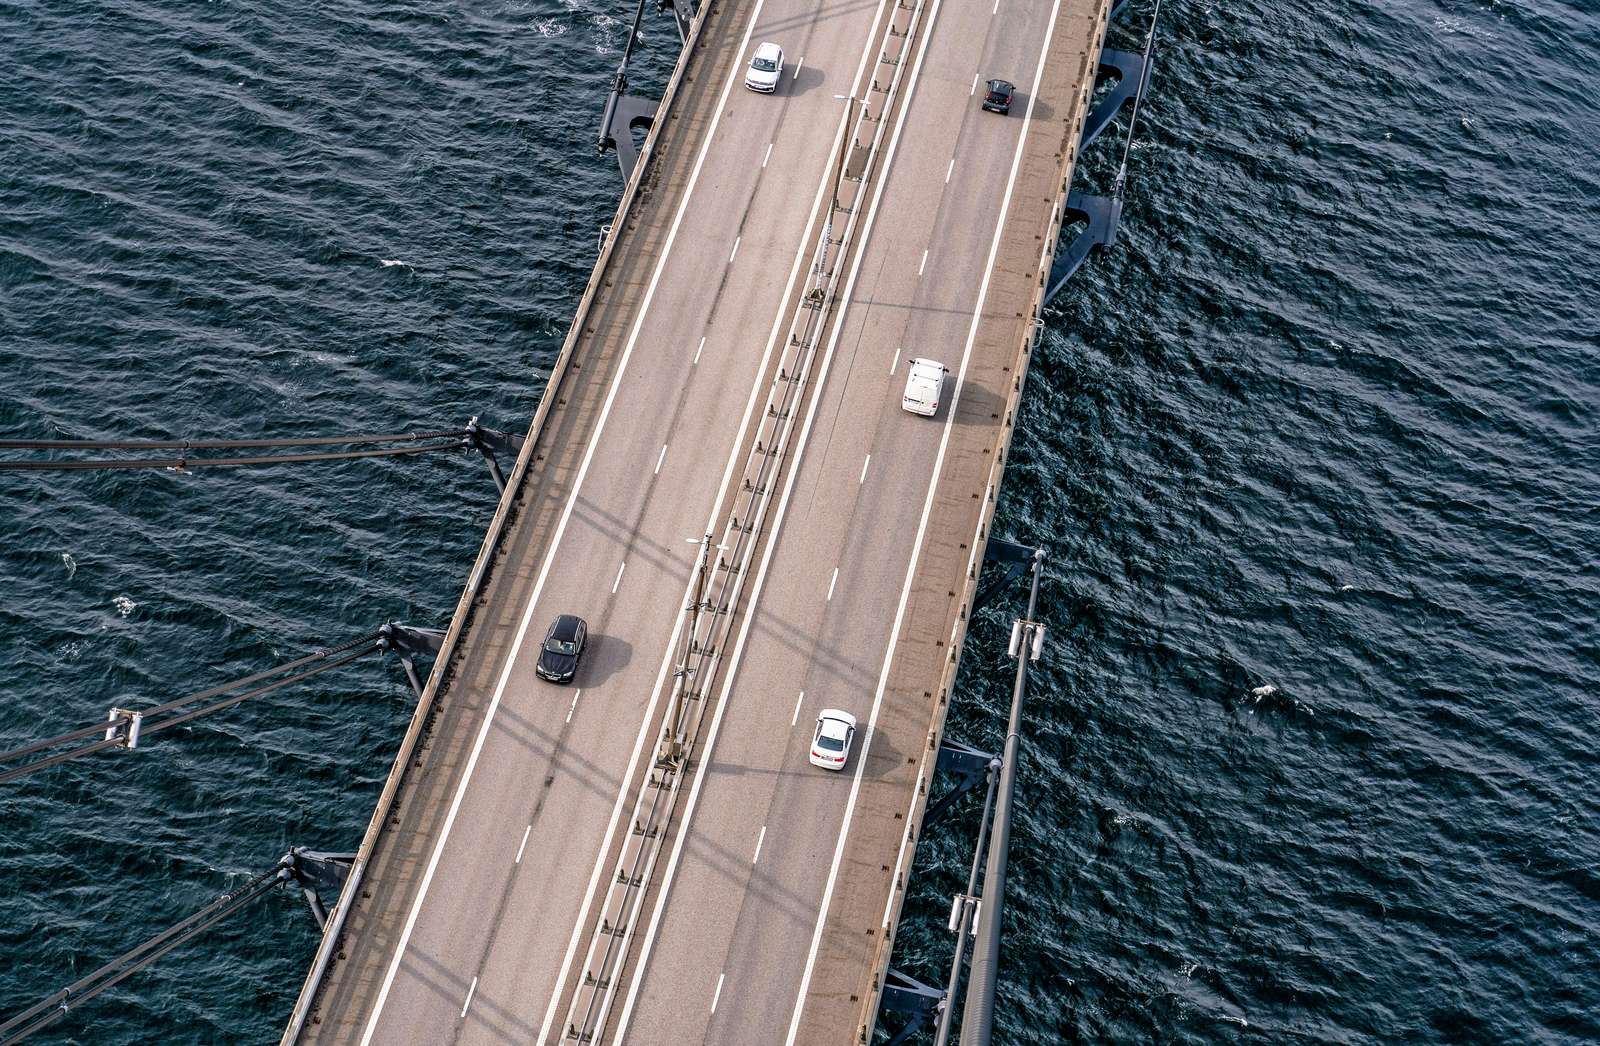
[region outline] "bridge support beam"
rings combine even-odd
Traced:
[[[328,913],[318,892],[319,888],[333,890],[336,895],[342,888],[355,859],[355,854],[310,851],[302,847],[294,847],[282,860],[281,865],[301,889],[320,931],[327,925]]]

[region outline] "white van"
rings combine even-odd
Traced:
[[[914,414],[931,417],[937,414],[942,396],[947,369],[940,362],[930,359],[916,358],[911,361],[902,400],[903,409]]]

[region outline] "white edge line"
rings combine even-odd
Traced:
[[[583,484],[643,325],[708,153],[728,97],[741,71],[737,64],[730,71],[681,200],[604,403],[550,547],[544,559],[504,667],[426,869],[415,900],[409,913],[362,1037],[360,1046],[370,1046],[384,1007],[466,791],[514,667],[546,579]],[[764,4],[764,0],[756,0],[739,50],[744,52]],[[540,1034],[541,1041],[547,1036],[549,1016]],[[641,740],[648,723],[641,730]]]
[[[474,976],[462,1008],[460,1013],[460,1017],[464,1018],[470,1005],[478,983],[478,977]]]
[[[524,835],[518,849],[514,864],[520,864],[528,839],[531,833],[531,822],[525,830]]]
[[[746,639],[755,616],[754,609],[759,603],[760,594],[765,582],[767,569],[777,545],[776,537],[781,531],[791,492],[800,470],[800,461],[806,448],[810,430],[821,396],[814,396],[802,429],[795,460],[787,479],[783,496],[780,500],[772,530],[775,540],[770,540],[762,558],[749,604],[751,611],[745,615],[739,638],[732,653],[703,757],[709,759],[719,732],[723,714],[728,706],[728,695],[736,678]],[[648,964],[654,941],[688,833],[687,826],[691,823],[701,787],[707,778],[706,774],[696,774],[691,788],[688,806],[664,876],[641,950],[618,1023],[614,1043],[621,1043],[625,1038],[633,1010]],[[842,297],[843,305],[829,342],[818,381],[819,386],[825,381],[833,354],[843,330],[843,321],[865,251],[857,251]],[[852,87],[859,87],[869,54],[878,38],[877,34],[882,15],[888,5],[885,1],[880,5],[861,57]],[[882,191],[881,182],[869,209],[863,231],[863,244],[869,239]],[[886,175],[896,150],[899,138],[899,129],[904,123],[904,113],[909,110],[909,93],[907,105],[897,123],[897,128],[885,158],[884,170]],[[807,225],[808,230],[814,222],[827,182],[826,175],[819,187]],[[836,146],[843,134],[848,133],[848,113],[841,119],[840,130],[834,141]],[[543,1042],[548,1029],[548,1014],[546,1024],[542,1029],[539,1041]],[[772,338],[776,338],[781,320],[774,322]],[[935,14],[941,0],[933,0]],[[786,288],[784,298],[787,302],[791,288]],[[600,867],[597,863],[594,873],[598,878]],[[565,983],[565,966],[560,980]],[[552,1014],[556,1000],[551,1003]],[[577,930],[573,939],[575,944]]]
[[[976,338],[1027,137],[1031,118],[1061,2],[1054,0],[1036,70],[1035,77],[988,258],[933,471],[885,657],[843,819],[843,825],[835,849],[785,1044],[791,1046],[795,1043],[814,966],[843,855],[867,759],[921,551],[972,349]]]

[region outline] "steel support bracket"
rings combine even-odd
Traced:
[[[1034,553],[1035,549],[991,536],[986,544],[984,558],[985,565],[991,562],[1007,565],[1004,574],[983,581],[975,594],[970,613],[974,616],[993,599],[1004,588],[1025,573]],[[1054,286],[1054,267],[1052,273],[1052,286]],[[1071,195],[1069,195],[1069,208],[1071,203]]]
[[[1058,250],[1050,271],[1044,302],[1049,303],[1096,248],[1108,248],[1114,245],[1122,208],[1122,201],[1115,197],[1091,195],[1074,190],[1068,194],[1064,215],[1068,219],[1088,223],[1063,250]]]
[[[928,806],[922,818],[922,833],[943,818],[952,804],[982,781],[991,768],[997,765],[996,757],[991,753],[980,751],[964,744],[946,739],[941,742],[936,761],[936,773],[955,775],[955,784],[937,800]]]
[[[1115,76],[1118,82],[1092,109],[1084,123],[1079,146],[1080,152],[1102,134],[1125,106],[1131,104],[1135,98],[1142,98],[1148,85],[1154,64],[1153,59],[1147,60],[1143,54],[1107,48],[1102,50],[1098,65],[1100,76]]]
[[[386,621],[378,630],[377,646],[382,650],[394,650],[399,656],[406,675],[415,695],[420,699],[423,691],[423,683],[412,659],[416,656],[436,657],[441,648],[445,633],[441,630],[421,628]]]
[[[279,861],[284,873],[301,887],[309,908],[320,929],[327,925],[328,912],[318,892],[319,888],[332,890],[336,893],[342,889],[356,857],[355,853],[338,853],[310,851],[302,847],[294,847]]]
[[[688,33],[695,14],[694,7],[692,0],[657,0],[657,13],[665,13],[669,12],[673,15],[680,37],[680,42],[687,43]]]
[[[497,453],[507,453],[515,456],[521,449],[526,437],[493,429],[479,425],[477,416],[473,416],[465,427],[464,445],[480,451],[486,460],[499,492],[503,494],[506,487],[506,481],[497,457]]]
[[[886,973],[880,1001],[880,1012],[895,1012],[907,1015],[907,1023],[888,1040],[887,1046],[898,1046],[920,1031],[939,1010],[945,1000],[945,990],[926,985],[900,970],[890,968]]]
[[[603,155],[608,149],[614,151],[625,181],[631,177],[638,160],[638,152],[632,133],[637,130],[648,132],[653,126],[659,102],[627,94],[627,73],[623,68],[616,75],[604,109],[597,144],[598,152]]]

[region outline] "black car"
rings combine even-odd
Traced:
[[[536,667],[536,673],[542,678],[559,684],[573,681],[586,642],[587,626],[583,619],[574,615],[563,614],[557,617],[550,627],[544,640]]]
[[[1014,84],[1000,79],[992,79],[987,82],[987,91],[981,105],[982,109],[1002,114],[1009,113],[1015,90]]]

